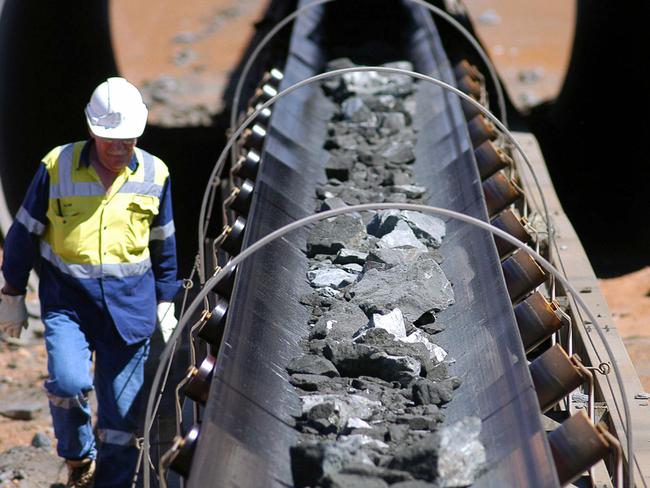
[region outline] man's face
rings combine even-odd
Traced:
[[[93,136],[99,161],[105,168],[112,172],[117,173],[129,164],[133,155],[137,139],[107,139],[96,136]]]

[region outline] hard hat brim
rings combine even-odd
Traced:
[[[87,109],[85,115],[88,126],[92,134],[99,137],[109,139],[131,139],[140,137],[143,133],[146,126],[148,111],[143,104],[141,108],[137,113],[131,115],[128,120],[124,120],[115,127],[107,127],[103,125],[94,124],[89,115]]]

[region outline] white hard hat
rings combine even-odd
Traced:
[[[144,131],[147,119],[148,111],[137,88],[122,77],[112,77],[103,82],[95,89],[85,110],[86,119],[91,132],[95,135],[103,138],[118,139],[129,139],[139,137]]]

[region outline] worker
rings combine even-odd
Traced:
[[[0,332],[16,338],[27,325],[25,298],[28,276],[40,251],[40,303],[48,361],[48,378],[45,382],[59,455],[67,462],[70,487],[123,487],[130,486],[138,455],[137,431],[145,365],[149,353],[150,339],[158,322],[165,342],[176,325],[173,300],[179,288],[169,172],[163,161],[136,146],[137,139],[144,131],[148,112],[138,89],[124,78],[112,77],[95,89],[84,112],[91,137],[87,140],[59,146],[48,153],[42,161],[5,240],[2,270],[5,279],[0,298]],[[91,390],[95,391],[98,406],[95,438],[88,396]],[[90,373],[94,353],[94,378]]]

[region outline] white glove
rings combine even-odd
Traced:
[[[20,295],[14,296],[5,294],[0,291],[0,330],[10,337],[19,338],[23,328],[27,329],[28,323],[28,314],[25,302],[25,295]]]
[[[175,306],[173,302],[159,302],[157,306],[157,316],[164,342],[167,343],[178,323],[178,322],[175,316]]]

